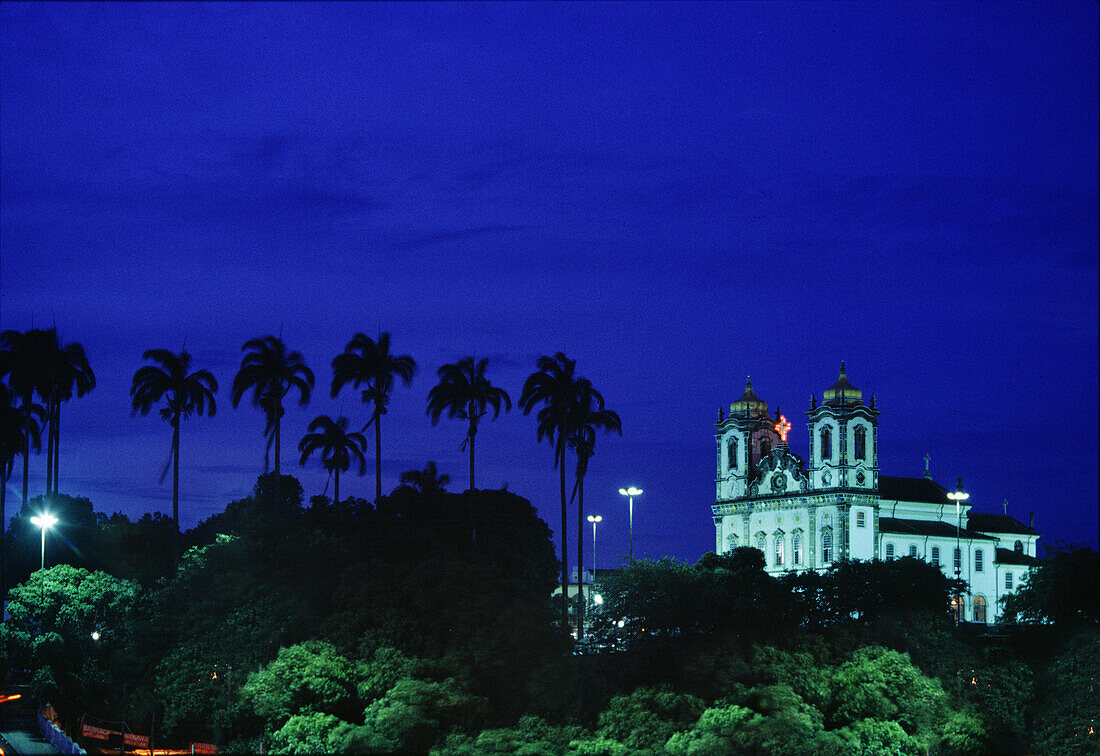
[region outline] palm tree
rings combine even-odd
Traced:
[[[49,426],[47,442],[47,492],[58,492],[59,471],[60,409],[61,403],[70,400],[75,392],[77,397],[82,397],[96,386],[96,379],[87,359],[83,346],[76,342],[63,345],[54,327],[44,331],[42,350],[46,359],[44,384],[41,388],[46,405]]]
[[[314,384],[314,375],[305,363],[300,351],[288,351],[285,342],[280,338],[268,335],[246,341],[242,348],[246,353],[242,359],[241,366],[233,381],[231,397],[232,405],[235,409],[245,393],[252,389],[252,404],[263,411],[266,419],[265,434],[268,438],[264,467],[266,473],[268,465],[268,453],[273,442],[275,453],[274,474],[280,475],[281,441],[281,419],[284,413],[283,399],[292,388],[298,390],[300,407],[308,404]]]
[[[577,380],[575,376],[575,362],[559,352],[552,357],[540,356],[536,363],[537,370],[526,379],[518,404],[526,416],[538,403],[544,405],[537,413],[537,441],[541,442],[545,437],[554,447],[554,462],[560,473],[561,524],[562,629],[567,638],[569,633],[568,612],[567,538],[567,509],[565,471],[566,443],[572,432],[572,424],[578,401]]]
[[[365,456],[366,440],[360,432],[347,432],[348,422],[347,418],[341,416],[335,422],[327,415],[320,415],[311,422],[304,437],[300,441],[298,448],[301,453],[300,463],[303,467],[310,455],[316,451],[320,451],[322,466],[334,476],[334,505],[339,504],[339,476],[342,471],[346,472],[350,467],[352,459],[358,460],[360,477],[365,473]]]
[[[49,373],[47,366],[50,361],[50,340],[43,329],[32,329],[25,332],[10,330],[0,333],[0,378],[8,378],[10,391],[20,397],[20,408],[28,427],[34,417],[40,415],[42,424],[48,421],[47,410],[34,402],[35,393],[44,398],[48,393]],[[23,460],[22,479],[22,504],[28,503],[30,436],[25,434],[22,451]],[[39,443],[35,451],[41,451]]]
[[[622,434],[620,417],[613,411],[605,409],[603,396],[592,387],[588,379],[580,378],[577,383],[578,397],[577,412],[573,420],[568,446],[574,449],[576,456],[576,478],[573,494],[578,500],[577,562],[578,588],[578,641],[583,640],[585,604],[580,586],[583,572],[583,543],[584,525],[583,482],[593,453],[597,429]]]
[[[39,420],[44,420],[46,412],[38,405],[31,405],[33,411],[28,415],[24,413],[23,408],[14,406],[15,395],[6,386],[0,382],[0,596],[6,595],[5,570],[5,553],[4,542],[6,523],[6,499],[7,483],[13,471],[14,457],[24,453],[25,448],[32,444],[38,451],[41,447]]]
[[[382,332],[377,342],[361,333],[355,334],[346,346],[345,351],[333,359],[332,366],[334,375],[330,394],[335,398],[342,387],[349,382],[355,389],[366,384],[361,394],[362,403],[373,403],[372,417],[363,430],[373,423],[375,430],[376,452],[376,502],[381,501],[381,441],[380,418],[386,413],[394,378],[399,377],[405,386],[410,386],[417,365],[410,355],[397,356],[390,354],[390,333]]]
[[[423,470],[411,470],[401,473],[399,480],[402,486],[415,490],[422,494],[428,499],[434,499],[445,492],[445,487],[450,481],[450,477],[446,474],[439,474],[435,461],[428,461]]]
[[[184,348],[178,355],[166,349],[152,349],[145,351],[142,358],[157,364],[143,366],[134,373],[131,388],[132,414],[147,415],[157,401],[166,396],[166,405],[160,409],[160,417],[173,427],[171,462],[173,469],[173,519],[176,529],[176,551],[178,556],[179,519],[178,514],[180,420],[189,418],[192,413],[214,415],[216,410],[214,395],[218,388],[217,381],[211,373],[204,369],[189,373],[192,357]],[[162,482],[166,471],[166,467],[160,478]]]
[[[427,412],[434,427],[444,411],[450,419],[456,417],[468,421],[467,433],[461,449],[469,445],[470,491],[474,490],[474,453],[475,439],[479,423],[490,407],[493,411],[492,420],[498,418],[502,402],[507,412],[511,410],[511,400],[506,391],[493,386],[485,376],[488,358],[475,362],[473,357],[464,357],[454,364],[445,364],[438,369],[439,382],[429,393]]]

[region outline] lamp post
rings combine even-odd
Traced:
[[[44,514],[32,517],[30,521],[41,529],[41,569],[44,569],[45,541],[46,530],[53,526],[58,522],[57,518],[45,512]]]
[[[629,559],[633,562],[633,500],[634,496],[638,496],[643,493],[642,489],[631,486],[627,488],[619,488],[619,494],[629,497]]]
[[[969,494],[962,490],[962,481],[959,477],[956,492],[947,492],[947,498],[955,502],[956,512],[956,544],[953,561],[956,581],[960,580],[962,557],[960,535],[961,511],[961,503],[969,498]],[[955,620],[957,626],[962,615],[961,594],[956,593]]]
[[[593,538],[592,555],[592,560],[593,568],[592,572],[593,586],[593,592],[595,587],[596,561],[596,555],[595,551],[596,541],[596,527],[597,523],[601,522],[603,518],[599,515],[590,515],[586,518],[592,525]]]

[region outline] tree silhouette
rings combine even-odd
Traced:
[[[189,373],[192,356],[184,349],[178,355],[166,349],[151,349],[143,353],[143,359],[157,363],[139,368],[134,374],[131,388],[132,414],[147,415],[155,403],[166,397],[166,405],[160,409],[160,417],[169,423],[173,429],[171,452],[171,462],[173,470],[173,518],[176,528],[177,554],[179,526],[178,508],[179,490],[179,458],[180,420],[189,418],[192,413],[214,415],[216,410],[214,395],[218,388],[217,381],[211,373],[204,369]],[[166,471],[166,467],[160,478],[162,482]]]
[[[621,421],[617,413],[606,409],[602,395],[594,389],[587,379],[582,378],[577,381],[577,406],[567,444],[576,453],[576,478],[573,494],[578,500],[577,523],[577,547],[578,603],[578,640],[583,640],[585,604],[581,590],[581,577],[583,573],[584,493],[583,483],[594,448],[597,430],[622,434]]]
[[[445,493],[445,487],[450,481],[450,477],[446,474],[439,474],[435,461],[428,461],[422,470],[411,470],[401,473],[400,478],[401,485],[415,490],[422,494],[428,499],[434,499],[440,494]]]
[[[308,458],[315,452],[320,451],[322,466],[334,476],[334,505],[339,504],[339,474],[349,469],[353,459],[358,461],[360,477],[365,473],[365,456],[366,440],[360,432],[347,432],[348,422],[347,418],[341,416],[335,422],[327,415],[320,415],[311,422],[298,447],[301,453],[300,464],[304,466]]]
[[[476,362],[473,357],[465,357],[453,364],[445,364],[438,369],[439,383],[430,390],[427,411],[434,427],[444,412],[451,418],[457,417],[468,422],[466,437],[462,446],[463,451],[469,446],[469,488],[474,491],[475,485],[475,440],[480,420],[492,407],[494,420],[498,417],[502,402],[507,412],[511,410],[511,400],[506,391],[493,386],[484,375],[488,360],[484,358]]]
[[[37,451],[41,449],[39,421],[45,419],[45,411],[38,405],[32,405],[30,415],[26,414],[14,404],[15,397],[4,384],[0,383],[0,595],[4,595],[6,588],[6,557],[5,538],[7,518],[6,513],[6,499],[7,483],[13,471],[15,456],[23,453],[25,446],[33,445]]]
[[[40,329],[32,329],[25,332],[7,330],[0,334],[0,377],[8,379],[9,390],[20,398],[20,409],[28,426],[34,416],[41,413],[43,425],[48,421],[48,412],[34,402],[34,394],[44,397],[48,394],[49,372],[47,368],[49,362],[50,342],[46,332]],[[22,451],[23,460],[22,479],[22,505],[28,502],[30,436],[25,436]]]
[[[575,361],[568,359],[562,352],[557,352],[554,357],[540,356],[536,363],[536,371],[526,378],[518,404],[526,416],[538,403],[543,405],[537,414],[537,441],[541,442],[545,437],[554,447],[554,463],[560,474],[561,526],[560,535],[561,539],[562,631],[567,638],[569,633],[568,612],[567,536],[567,507],[565,469],[565,458],[568,438],[571,434],[578,403],[578,389],[575,374]]]
[[[394,378],[400,378],[405,386],[409,386],[416,371],[416,364],[412,357],[407,355],[398,356],[390,354],[390,333],[382,332],[377,342],[361,333],[354,334],[343,352],[332,360],[333,376],[331,395],[335,398],[342,387],[350,382],[354,388],[366,385],[361,394],[361,402],[373,404],[372,417],[362,430],[373,424],[375,429],[376,453],[376,502],[381,500],[381,441],[380,418],[386,413]]]
[[[47,492],[57,493],[59,477],[60,407],[62,402],[69,401],[74,393],[80,398],[93,389],[96,384],[95,376],[88,362],[83,346],[75,342],[63,345],[55,329],[51,328],[43,332],[42,355],[45,359],[44,383],[41,388],[46,406],[48,427],[47,450]]]
[[[241,348],[245,353],[239,370],[234,379],[231,394],[232,405],[235,409],[245,393],[252,390],[252,404],[264,412],[266,422],[264,431],[269,440],[265,450],[264,471],[268,470],[268,454],[273,443],[275,452],[274,472],[279,476],[281,469],[281,419],[284,413],[283,398],[293,389],[298,390],[300,407],[308,404],[314,384],[314,376],[299,350],[289,351],[283,339],[268,335],[248,340]]]

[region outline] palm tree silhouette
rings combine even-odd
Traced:
[[[537,414],[537,441],[541,442],[545,437],[554,447],[554,462],[560,473],[561,525],[562,632],[568,638],[569,632],[568,611],[567,536],[567,510],[565,468],[566,445],[571,434],[579,400],[574,360],[570,360],[561,352],[557,352],[554,357],[540,356],[536,362],[537,370],[526,379],[518,404],[526,416],[538,403],[543,405]]]
[[[54,327],[45,331],[42,346],[43,356],[46,360],[43,390],[49,424],[47,443],[47,492],[58,492],[59,471],[60,411],[61,403],[70,400],[75,392],[77,397],[82,397],[96,386],[95,376],[88,362],[83,346],[76,342],[63,345]]]
[[[314,384],[314,376],[299,350],[289,351],[283,339],[269,335],[248,340],[241,348],[245,353],[240,368],[233,382],[231,394],[232,407],[236,408],[244,394],[252,390],[252,405],[263,410],[265,417],[265,436],[269,439],[265,450],[264,471],[268,468],[268,455],[273,443],[275,452],[274,473],[279,476],[281,469],[281,419],[284,413],[283,399],[293,388],[299,392],[299,407],[308,404]]]
[[[428,461],[422,470],[411,470],[401,473],[399,481],[402,486],[413,489],[424,495],[429,500],[437,498],[440,494],[445,493],[445,487],[450,481],[450,477],[446,474],[439,474],[435,461]]]
[[[189,373],[192,357],[184,348],[178,355],[166,349],[151,349],[143,353],[143,359],[157,363],[139,368],[134,374],[131,388],[132,414],[147,415],[157,401],[166,396],[166,405],[160,409],[160,417],[173,427],[171,461],[173,472],[173,519],[176,529],[176,554],[178,557],[179,523],[178,512],[179,486],[180,420],[189,418],[192,413],[214,415],[216,411],[214,395],[219,387],[213,375],[205,369]],[[167,465],[160,478],[162,482],[167,472]]]
[[[583,484],[590,460],[593,455],[597,429],[622,435],[621,420],[617,413],[606,409],[602,395],[594,389],[587,379],[582,378],[577,381],[578,402],[576,414],[571,423],[572,427],[567,444],[576,453],[576,478],[572,495],[578,500],[577,563],[578,587],[578,641],[583,640],[585,604],[580,586],[583,572],[583,539],[584,523]]]
[[[25,422],[29,425],[33,417],[40,415],[43,427],[48,420],[47,410],[34,402],[35,392],[41,397],[48,395],[48,371],[46,367],[49,361],[50,342],[45,331],[33,328],[28,331],[7,330],[0,334],[0,377],[7,378],[10,391],[20,397],[20,407]],[[30,436],[25,436],[22,451],[23,460],[22,479],[22,504],[28,503]],[[39,443],[35,451],[41,451]]]
[[[507,412],[511,410],[511,400],[506,391],[493,386],[485,376],[488,359],[484,358],[476,362],[472,356],[462,358],[456,363],[442,365],[438,371],[439,383],[429,391],[427,412],[434,427],[444,412],[451,418],[457,417],[468,421],[467,433],[461,449],[469,448],[469,490],[475,489],[474,464],[475,438],[481,418],[492,408],[494,420],[498,417],[502,402]]]
[[[381,441],[380,418],[386,413],[394,378],[399,377],[405,386],[410,386],[417,365],[410,355],[397,356],[390,354],[390,334],[382,331],[377,342],[361,333],[355,334],[346,346],[345,351],[333,359],[332,366],[334,375],[330,395],[335,398],[342,387],[349,382],[355,388],[365,385],[360,397],[364,404],[373,403],[372,417],[362,430],[373,424],[375,429],[376,453],[376,502],[381,501]]]
[[[334,476],[334,505],[339,504],[339,474],[348,470],[353,459],[358,461],[360,477],[365,473],[365,456],[366,440],[360,432],[347,432],[348,422],[347,418],[341,416],[335,422],[328,415],[320,415],[311,422],[298,447],[301,453],[300,464],[304,466],[308,458],[316,451],[320,451],[322,466]]]
[[[41,447],[39,420],[45,420],[45,411],[38,405],[31,405],[32,412],[28,415],[13,403],[16,397],[4,384],[0,382],[0,595],[6,595],[5,571],[6,565],[6,550],[3,544],[6,530],[6,499],[7,483],[13,471],[15,456],[24,453],[25,446],[33,445],[37,452]]]

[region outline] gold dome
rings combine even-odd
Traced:
[[[730,406],[730,417],[747,415],[753,417],[767,416],[768,411],[768,406],[766,402],[758,398],[755,394],[751,383],[751,379],[747,378],[745,390],[741,397]]]
[[[862,405],[862,392],[847,380],[845,364],[842,360],[838,381],[823,393],[823,404],[830,406],[857,405]]]

